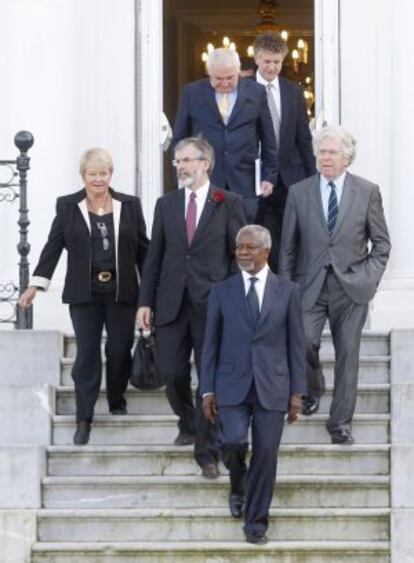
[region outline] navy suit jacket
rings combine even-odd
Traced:
[[[265,87],[247,78],[239,79],[237,99],[227,124],[224,123],[218,109],[214,90],[211,85],[209,79],[205,78],[184,86],[177,113],[174,129],[173,144],[186,137],[200,134],[214,147],[216,163],[211,177],[212,183],[223,188],[227,187],[231,191],[240,195],[245,199],[256,200],[255,187],[255,161],[259,155],[259,148],[261,145],[262,173],[261,179],[269,181],[275,185],[277,180],[278,158],[275,138],[270,113],[268,108]]]
[[[306,394],[305,365],[305,348],[299,287],[295,283],[289,282],[269,271],[266,283],[261,312],[257,325],[253,328],[249,315],[242,275],[237,274],[228,279],[213,286],[209,298],[206,328],[202,358],[200,389],[201,394],[214,392],[218,406],[236,406],[244,401],[254,381],[259,400],[264,409],[287,412],[289,404],[289,399],[292,394]]]
[[[287,188],[297,182],[316,173],[316,165],[312,147],[312,139],[309,127],[309,122],[302,88],[293,82],[279,76],[279,81],[281,101],[281,112],[282,116],[280,132],[279,147],[279,177],[283,184]]]

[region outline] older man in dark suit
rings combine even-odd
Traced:
[[[312,142],[304,96],[302,88],[297,84],[280,76],[284,59],[288,52],[287,44],[278,33],[267,32],[257,37],[253,43],[255,60],[258,67],[256,74],[256,80],[266,88],[268,103],[271,115],[278,149],[279,163],[279,171],[278,180],[272,194],[261,200],[257,221],[265,226],[272,232],[272,247],[269,263],[272,270],[276,273],[279,258],[280,242],[284,210],[289,186],[294,184],[316,173],[315,159],[312,148]]]
[[[271,242],[270,232],[262,226],[248,224],[239,231],[236,241],[236,256],[241,272],[214,286],[210,294],[202,362],[201,387],[204,415],[212,422],[218,419],[222,458],[230,472],[231,490],[229,500],[232,517],[240,518],[245,501],[245,540],[256,545],[268,542],[265,533],[268,526],[268,517],[275,481],[278,449],[284,424],[284,414],[289,410],[289,422],[296,421],[301,405],[301,396],[306,389],[304,341],[299,286],[273,274],[267,265]],[[248,428],[252,425],[252,456],[248,471],[245,462],[248,445]]]
[[[216,441],[215,429],[205,421],[202,414],[200,397],[197,391],[197,407],[194,408],[191,389],[190,355],[193,348],[196,366],[199,371],[208,295],[213,283],[224,279],[237,269],[234,258],[235,238],[239,228],[245,224],[242,200],[239,196],[214,187],[210,182],[209,175],[214,166],[214,151],[208,142],[199,138],[187,138],[177,144],[173,163],[176,167],[180,189],[158,199],[155,210],[151,241],[144,267],[139,301],[138,324],[146,330],[154,323],[156,331],[155,350],[158,368],[165,378],[167,395],[172,408],[179,418],[179,433],[175,441],[176,446],[195,443],[195,459],[201,467],[203,476],[213,478],[218,476]]]
[[[214,147],[216,162],[211,179],[214,184],[242,196],[248,221],[252,222],[256,216],[258,204],[255,188],[255,162],[258,157],[260,148],[262,167],[261,195],[266,198],[271,194],[277,179],[278,157],[270,113],[267,104],[265,88],[249,79],[239,79],[240,61],[238,54],[230,49],[221,48],[210,52],[207,64],[209,77],[186,85],[183,90],[174,127],[173,144],[190,135],[201,135]]]
[[[361,332],[368,312],[368,303],[374,296],[388,261],[391,246],[378,185],[348,172],[346,168],[353,160],[355,153],[355,139],[341,127],[325,127],[314,136],[314,148],[320,173],[295,185],[290,188],[283,221],[280,274],[298,282],[302,290],[308,366],[308,390],[303,409],[304,414],[311,415],[318,410],[320,398],[325,390],[324,376],[319,358],[319,352],[322,330],[328,318],[335,351],[334,390],[327,427],[334,444],[353,444],[351,424],[356,402]]]

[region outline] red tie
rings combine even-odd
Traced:
[[[196,229],[197,205],[195,199],[196,195],[193,191],[190,195],[189,201],[187,209],[186,221],[187,237],[189,246],[191,245]]]

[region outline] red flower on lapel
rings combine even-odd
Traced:
[[[216,190],[214,190],[212,194],[212,198],[215,203],[218,204],[223,202],[226,201],[226,196],[223,192]]]

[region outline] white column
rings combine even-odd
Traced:
[[[138,130],[139,182],[144,214],[147,224],[147,229],[151,229],[153,212],[156,200],[163,193],[162,142],[163,79],[163,22],[162,0],[141,0],[138,7],[139,11],[138,16],[139,23],[138,34],[138,62],[137,83],[139,111]]]
[[[414,191],[412,183],[412,132],[414,128],[414,75],[405,67],[414,48],[411,24],[414,14],[414,5],[408,0],[364,0],[347,0],[340,3],[341,124],[356,136],[357,142],[357,159],[350,170],[379,184],[383,196],[384,206],[393,245],[391,257],[385,274],[371,308],[371,328],[383,329],[414,327],[414,254],[409,247],[414,234],[412,214],[414,207]]]

